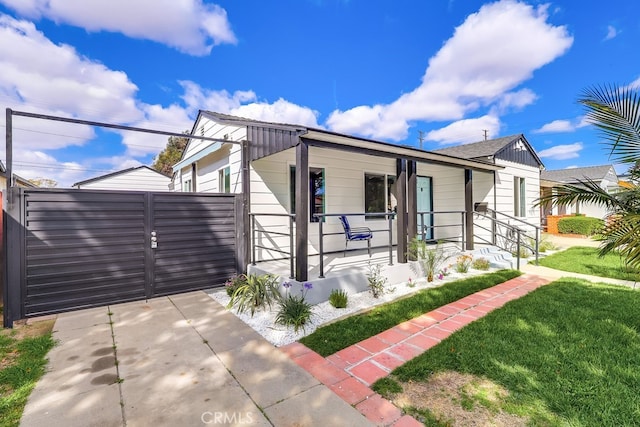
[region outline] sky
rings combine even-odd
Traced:
[[[378,0],[280,0],[276,1],[136,0],[0,0],[0,106],[16,110],[175,132],[189,131],[200,109],[269,121],[303,125],[394,143],[419,147],[430,150],[481,140],[523,133],[549,170],[613,163],[597,131],[584,120],[584,109],[576,102],[583,90],[600,85],[616,84],[623,86],[640,84],[640,55],[636,55],[640,32],[640,2],[624,0],[595,1],[575,0],[542,1],[409,0],[398,2]],[[14,117],[14,172],[26,178],[48,178],[65,187],[82,180],[138,165],[149,165],[166,144],[167,137]],[[6,161],[5,144],[1,144],[0,159]],[[0,126],[5,129],[5,114],[0,114]],[[615,165],[619,173],[626,171],[625,165]]]

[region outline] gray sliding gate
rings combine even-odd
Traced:
[[[5,312],[5,321],[34,316],[220,286],[232,275],[242,271],[245,265],[241,197],[231,194],[156,193],[77,190],[13,189],[13,203],[9,203],[6,225],[8,243]]]

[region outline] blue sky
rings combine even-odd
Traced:
[[[417,147],[419,130],[425,134],[424,149],[433,149],[481,140],[486,129],[490,138],[523,132],[550,169],[611,163],[596,131],[583,120],[584,110],[575,102],[582,90],[590,86],[613,83],[625,85],[640,84],[640,57],[635,54],[640,36],[640,4],[627,0],[593,1],[563,0],[550,2],[506,0],[494,2],[451,0],[410,1],[354,0],[209,1],[197,0],[95,0],[84,2],[65,0],[0,0],[0,105],[13,109],[179,132],[190,129],[199,108],[270,121],[301,124]],[[27,178],[45,177],[57,180],[62,185],[139,164],[149,164],[166,143],[165,137],[116,132],[15,117],[14,171]],[[4,147],[0,148],[0,159],[5,160]]]

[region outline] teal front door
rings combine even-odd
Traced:
[[[433,211],[432,184],[432,177],[417,176],[417,208],[418,216],[417,221],[419,238],[423,237],[427,240],[433,240],[433,228],[430,227],[433,225],[433,213],[429,213]]]

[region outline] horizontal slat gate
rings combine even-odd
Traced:
[[[22,314],[27,317],[72,310],[220,286],[238,270],[237,255],[237,195],[219,194],[152,193],[79,190],[23,190],[21,194],[22,243],[13,247],[22,252],[20,264],[21,276]],[[152,231],[156,234],[157,248],[152,248]]]
[[[144,193],[106,193],[75,191],[57,192],[24,191],[25,254],[24,299],[24,314],[29,316],[145,298],[144,229]]]
[[[156,296],[220,286],[236,272],[236,216],[235,195],[154,194],[152,214],[153,216],[152,229],[156,234],[158,245],[153,251],[155,263],[154,267],[153,290]]]

